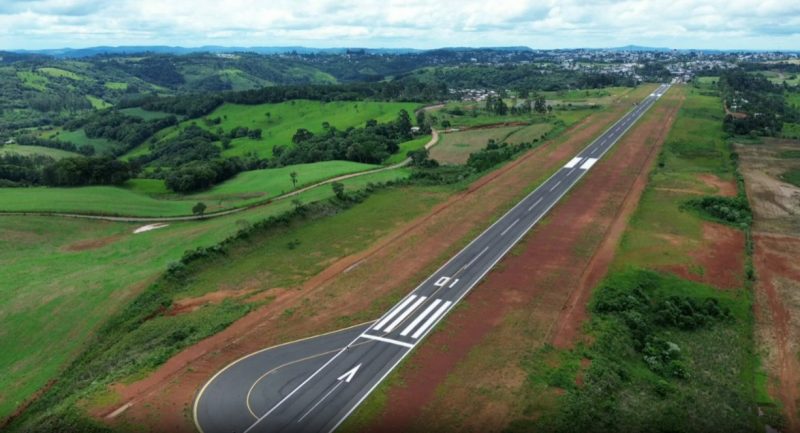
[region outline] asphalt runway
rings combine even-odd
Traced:
[[[663,84],[597,138],[541,185],[528,195],[375,322],[261,351],[234,363],[213,377],[199,394],[195,402],[195,420],[202,433],[261,432],[329,432],[334,430],[402,360],[458,303],[496,264],[581,178],[669,88],[670,84]]]

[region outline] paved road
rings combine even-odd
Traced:
[[[198,425],[204,433],[241,432],[329,432],[335,429],[401,361],[458,303],[494,266],[580,179],[617,141],[670,87],[665,84],[658,88],[535,190],[527,196],[379,319],[371,324],[275,348],[235,364],[211,380],[196,401],[195,415]],[[278,369],[289,359],[300,361]]]

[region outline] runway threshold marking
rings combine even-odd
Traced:
[[[437,299],[432,303],[419,315],[401,332],[400,336],[406,336],[423,320],[441,303],[441,299]]]
[[[376,330],[379,330],[387,323],[396,315],[402,311],[406,306],[417,298],[417,295],[411,295],[402,302],[398,307],[393,310],[383,319],[372,328]]]
[[[411,313],[417,309],[428,297],[421,296],[409,307],[392,322],[384,331],[385,333],[389,333],[408,317]]]
[[[418,329],[412,336],[412,338],[417,339],[432,325],[436,322],[436,321],[447,309],[452,303],[451,301],[447,301]]]
[[[386,343],[393,344],[409,348],[413,348],[412,344],[404,342],[397,340],[387,338],[373,335],[364,333],[361,337]]]

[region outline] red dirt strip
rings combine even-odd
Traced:
[[[575,342],[586,313],[586,305],[595,284],[604,276],[613,257],[616,246],[647,182],[648,173],[683,101],[682,93],[670,92],[665,97],[671,104],[660,103],[623,138],[608,155],[595,166],[580,183],[523,241],[466,299],[466,304],[448,317],[444,326],[413,353],[401,370],[398,385],[389,389],[384,410],[365,430],[372,432],[446,431],[501,431],[512,417],[514,403],[485,395],[494,392],[513,396],[526,377],[517,369],[520,357],[532,348],[531,340],[540,346],[550,339],[557,346],[569,346]],[[468,357],[481,351],[490,352],[478,375],[461,374],[456,381],[452,376]],[[521,320],[538,327],[538,335],[532,337],[521,332],[505,332],[516,326],[513,320]],[[492,335],[497,334],[515,339],[495,338],[504,342],[491,347],[480,347]],[[496,359],[515,361],[497,365]]]

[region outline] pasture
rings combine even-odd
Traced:
[[[0,370],[14,373],[0,375],[0,419],[10,414],[16,407],[57,376],[78,351],[82,350],[98,327],[127,303],[187,250],[216,244],[245,226],[292,209],[291,200],[282,200],[274,203],[216,219],[171,224],[164,228],[140,234],[131,233],[139,224],[50,217],[0,216],[0,282],[0,339]],[[286,242],[266,243],[273,251],[269,257],[276,257],[281,268],[270,268],[274,278],[300,278],[326,264],[331,257],[361,248],[398,223],[428,208],[430,201],[418,200],[411,203],[396,198],[408,194],[400,189],[378,193],[389,195],[365,207],[335,221],[326,229],[326,218],[316,224],[321,226],[300,229],[327,233],[325,245],[319,245],[326,255],[315,255],[313,237],[290,232],[283,234],[284,238],[309,239],[296,250],[286,249]],[[225,320],[232,320],[245,312],[246,308],[228,309],[223,307],[202,309],[196,315],[182,315],[164,326],[184,326],[187,319],[196,326],[195,331],[208,330]],[[401,168],[342,181],[348,191],[362,188],[369,182],[377,183],[408,176],[409,172]],[[325,185],[300,194],[298,198],[305,204],[334,196],[330,186]],[[296,260],[314,264],[301,274],[284,275],[284,270]],[[352,231],[353,223],[364,229],[355,236]],[[240,266],[250,266],[259,256],[251,254],[250,261]],[[234,279],[237,268],[226,274]]]
[[[207,206],[206,213],[243,206],[267,200],[294,190],[290,173],[297,172],[297,188],[337,176],[372,169],[378,166],[342,161],[327,161],[317,163],[297,165],[274,169],[267,169],[244,172],[227,181],[201,193],[186,195],[164,195],[163,181],[153,180],[131,180],[126,187],[102,186],[91,186],[71,188],[0,188],[0,212],[58,212],[107,215],[164,217],[169,216],[191,215],[193,205],[202,200]]]
[[[522,126],[508,126],[504,127],[477,129],[445,133],[441,134],[439,141],[436,145],[431,148],[430,157],[443,164],[465,164],[470,154],[486,147],[489,140],[494,140],[498,143],[502,142],[508,137],[522,128]]]
[[[187,120],[175,127],[168,128],[156,135],[160,140],[173,138],[179,130],[193,123],[210,131],[226,133],[237,127],[262,130],[262,139],[254,139],[244,137],[232,139],[231,148],[223,151],[223,156],[240,156],[252,153],[262,158],[272,157],[272,148],[278,145],[291,146],[293,136],[298,129],[303,128],[317,134],[324,130],[323,123],[327,122],[331,126],[342,130],[351,127],[361,127],[370,119],[386,122],[395,120],[401,109],[405,109],[413,118],[413,112],[420,104],[409,103],[350,101],[327,102],[303,100],[293,100],[285,102],[270,104],[246,105],[225,103],[204,118]],[[148,153],[148,144],[143,144],[128,153],[126,157]],[[219,118],[219,123],[215,124],[212,120]]]
[[[59,149],[37,146],[24,146],[16,144],[10,144],[6,145],[0,146],[0,154],[17,154],[25,156],[38,155],[43,155],[51,157],[55,159],[59,159],[67,157],[75,157],[80,155],[76,153]]]

